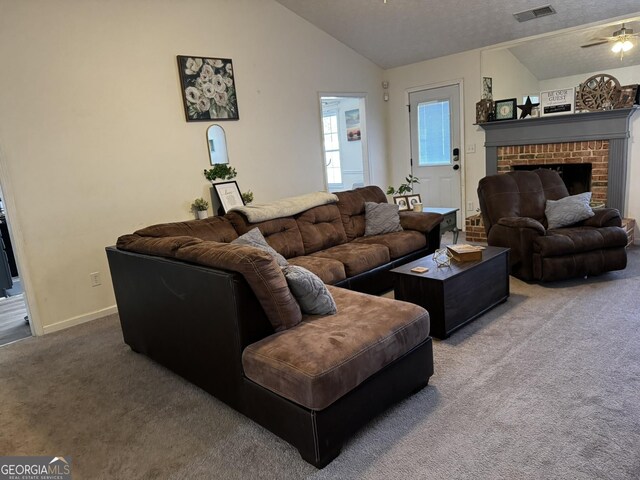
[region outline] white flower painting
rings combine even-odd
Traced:
[[[182,88],[182,94],[187,121],[234,120],[239,119],[233,67],[231,59],[206,58],[200,57],[178,56],[178,63]]]

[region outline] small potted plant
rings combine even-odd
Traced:
[[[198,219],[205,219],[209,216],[207,211],[210,204],[202,198],[197,198],[192,204],[192,208],[196,213]]]
[[[247,205],[254,201],[254,195],[252,191],[250,189],[249,191],[242,193],[241,196],[243,200],[245,205]]]
[[[227,164],[216,164],[210,169],[204,169],[204,174],[205,178],[213,183],[217,180],[230,180],[236,177],[237,173],[235,168],[231,167]]]
[[[389,186],[386,193],[389,195],[403,195],[409,193],[413,193],[414,184],[420,184],[419,179],[411,174],[405,178],[406,183],[400,185],[397,190],[393,186]]]

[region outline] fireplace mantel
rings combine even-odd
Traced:
[[[503,146],[545,144],[599,140],[609,140],[609,164],[607,204],[624,212],[628,156],[628,146],[630,118],[638,108],[638,107],[564,115],[556,115],[518,120],[498,121],[479,124],[486,132],[485,146],[486,152],[486,175],[497,174],[497,148]]]

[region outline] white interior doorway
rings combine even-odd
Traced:
[[[457,208],[457,226],[462,226],[462,201],[461,188],[463,167],[462,163],[461,124],[461,87],[458,83],[450,85],[419,89],[409,92],[412,172],[421,182],[414,187],[415,193],[420,193],[422,202],[426,207]]]
[[[351,189],[369,184],[369,171],[366,132],[366,99],[364,94],[320,94],[322,141],[322,157],[325,186],[328,191],[332,192]]]

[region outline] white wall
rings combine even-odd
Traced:
[[[462,161],[465,174],[465,185],[462,185],[462,191],[467,201],[473,202],[473,208],[462,214],[463,218],[475,213],[474,209],[478,207],[476,190],[479,181],[485,174],[484,131],[475,125],[475,104],[481,97],[480,50],[476,50],[387,70],[383,73],[384,79],[389,81],[389,101],[387,105],[387,123],[390,176],[390,184],[397,187],[410,171],[410,154],[409,121],[407,106],[408,100],[407,90],[422,86],[441,86],[440,84],[452,83],[460,79],[464,81],[463,90],[464,101],[463,106],[464,127],[463,145],[461,145]],[[465,153],[465,147],[475,146],[475,153]],[[463,201],[463,212],[467,204]]]
[[[624,216],[636,219],[636,222],[640,221],[640,112],[636,111],[631,118],[630,125],[631,137],[629,143],[629,168],[627,178],[627,183],[626,202]],[[577,87],[581,83],[591,76],[601,72],[593,72],[589,73],[540,81],[540,87],[542,91],[563,88]],[[640,82],[640,65],[621,68],[606,70],[606,73],[613,76],[623,85],[634,84]],[[636,224],[635,237],[635,243],[640,245],[640,230]]]
[[[272,0],[111,0],[0,0],[0,174],[32,316],[40,332],[61,328],[113,311],[114,300],[104,249],[120,235],[149,224],[193,218],[188,208],[194,198],[208,195],[209,187],[201,172],[208,165],[205,133],[209,122],[185,122],[175,55],[191,55],[233,58],[241,120],[224,122],[231,165],[237,168],[240,188],[254,191],[256,203],[324,188],[318,92],[366,92],[372,183],[386,185],[384,117],[381,82],[381,69]],[[103,286],[91,288],[88,273],[101,271]]]
[[[483,77],[491,77],[493,80],[493,99],[496,100],[512,98],[516,98],[519,104],[521,104],[523,96],[533,93],[539,93],[540,91],[538,79],[507,49],[501,49],[497,50],[486,50],[481,53],[481,69]]]

